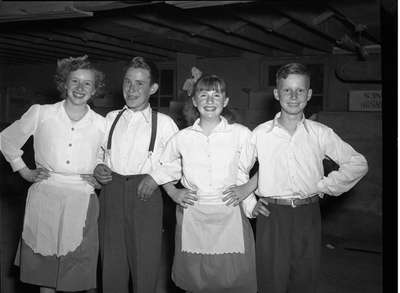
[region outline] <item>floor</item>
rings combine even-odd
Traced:
[[[321,262],[321,273],[318,293],[383,293],[382,276],[382,247],[379,241],[373,242],[367,241],[343,239],[323,234]],[[18,242],[18,232],[22,223],[23,205],[21,205],[23,198],[19,199],[16,197],[7,197],[7,201],[3,200],[2,204],[3,220],[0,224],[2,230],[0,243],[2,248],[0,251],[1,264],[0,269],[0,293],[22,293],[39,292],[36,287],[23,284],[18,281],[18,271],[15,267],[11,265],[15,254],[15,249]],[[175,287],[169,276],[173,252],[173,232],[166,228],[164,233],[165,237],[163,253],[163,264],[160,268],[161,270],[157,293],[181,293],[183,291]],[[173,209],[168,208],[165,215],[167,219],[174,219]],[[173,226],[173,222],[169,222],[167,227]]]

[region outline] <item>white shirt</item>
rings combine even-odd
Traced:
[[[159,161],[159,158],[167,142],[178,130],[178,128],[172,118],[162,113],[158,113],[157,126],[157,134],[153,153],[150,155],[148,151],[151,135],[151,115],[152,111],[150,106],[140,111],[133,111],[126,106],[125,110],[116,125],[113,132],[111,150],[109,154],[109,158],[103,162],[103,150],[98,153],[98,163],[104,163],[109,166],[111,170],[122,175],[133,175],[149,173]],[[107,131],[107,135],[103,144],[103,149],[107,148],[107,140],[111,126],[120,110],[109,112],[106,117]]]
[[[244,152],[241,167],[246,171],[252,167],[257,157],[259,162],[259,172],[257,194],[264,197],[276,196],[285,197],[296,197],[294,193],[300,193],[304,196],[311,196],[315,194],[327,194],[337,196],[350,189],[367,173],[368,167],[365,157],[354,150],[349,144],[345,142],[330,128],[318,122],[303,118],[298,124],[293,136],[278,123],[279,112],[275,118],[260,125],[253,130],[252,137]],[[331,172],[328,176],[324,177],[322,160],[326,154],[330,157],[340,166],[338,171]]]
[[[34,138],[34,154],[37,167],[43,167],[54,172],[66,174],[92,174],[96,163],[97,153],[105,134],[105,118],[91,110],[89,106],[89,110],[82,119],[76,122],[72,122],[65,111],[64,105],[65,101],[61,101],[54,104],[42,105],[34,104],[24,113],[20,119],[16,121],[1,132],[1,150],[14,171],[18,171],[26,166],[21,156],[23,152],[21,148],[32,134]]]
[[[237,124],[228,124],[225,118],[221,117],[221,122],[217,125],[209,136],[205,135],[199,124],[199,118],[192,126],[179,131],[169,142],[160,160],[161,162],[160,167],[150,173],[150,174],[158,184],[162,184],[181,179],[182,185],[187,188],[196,192],[198,196],[205,194],[221,194],[228,187],[235,184],[243,184],[247,182],[249,177],[248,172],[242,172],[238,167],[241,152],[246,143],[246,141],[250,139],[251,131],[243,125]],[[252,211],[256,203],[254,193],[241,202],[246,216],[250,217]]]

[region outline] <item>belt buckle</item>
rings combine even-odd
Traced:
[[[291,204],[292,208],[295,208],[297,206],[294,204],[294,200],[296,199],[291,199]]]

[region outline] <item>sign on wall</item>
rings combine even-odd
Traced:
[[[374,111],[381,111],[382,97],[381,90],[356,90],[352,91],[349,91],[349,98],[348,102],[349,106],[349,111],[361,111],[365,112]]]

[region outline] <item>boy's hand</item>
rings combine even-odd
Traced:
[[[101,189],[102,186],[101,185],[95,178],[93,175],[89,174],[81,174],[80,176],[83,180],[87,182],[96,189]]]
[[[18,169],[19,174],[26,180],[29,182],[39,182],[43,180],[45,180],[50,177],[49,171],[47,169],[43,168],[38,168],[33,170],[28,168],[29,167],[25,167],[19,170]]]
[[[172,192],[173,191],[168,192],[168,195],[179,205],[184,208],[187,208],[189,204],[190,205],[194,205],[194,201],[196,201],[199,199],[196,196],[194,191],[184,188],[185,189],[180,189],[174,188],[176,189]]]
[[[222,194],[227,195],[222,199],[224,202],[227,201],[226,205],[228,206],[232,204],[234,205],[232,206],[236,206],[242,201],[249,196],[251,192],[250,193],[247,189],[247,184],[242,184],[244,185],[236,186],[238,185],[233,185],[227,188]]]
[[[103,164],[98,164],[95,168],[93,172],[93,174],[97,181],[104,185],[112,181],[112,172],[110,168],[107,165]]]
[[[261,214],[266,217],[267,217],[270,215],[270,211],[267,208],[268,203],[265,199],[261,197],[257,202],[257,203],[252,212],[252,216],[255,217],[256,217],[260,214]]]
[[[150,198],[154,191],[157,189],[158,185],[154,179],[148,174],[146,174],[142,179],[139,184],[137,190],[137,194],[139,198],[140,199],[145,201]]]

